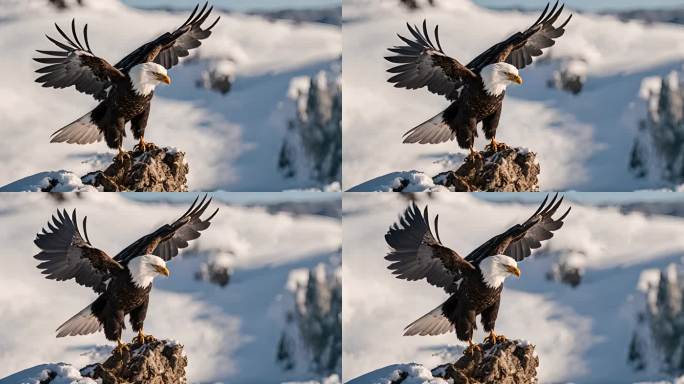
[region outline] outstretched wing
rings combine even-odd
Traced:
[[[33,257],[41,261],[38,267],[47,278],[62,281],[74,278],[78,284],[92,288],[97,292],[103,292],[105,288],[104,282],[112,270],[124,268],[104,252],[91,246],[87,236],[86,225],[86,217],[83,221],[84,238],[79,231],[75,209],[70,217],[66,210],[62,211],[57,210],[57,218],[53,214],[52,221],[47,224],[48,230],[44,229],[38,234],[34,242],[42,251]]]
[[[106,98],[106,88],[110,85],[112,78],[125,77],[120,71],[113,67],[105,60],[94,55],[89,45],[87,33],[87,23],[83,29],[84,46],[81,42],[76,31],[75,20],[72,20],[71,27],[72,37],[70,37],[55,23],[57,30],[65,41],[61,42],[47,35],[45,36],[61,50],[53,51],[38,50],[38,52],[46,56],[32,59],[47,66],[36,69],[36,73],[44,74],[35,80],[44,87],[63,88],[74,86],[79,91],[93,96],[97,101]]]
[[[437,237],[433,236],[429,225],[428,208],[426,207],[423,216],[414,202],[406,210],[398,223],[392,225],[385,236],[386,242],[392,249],[384,259],[394,262],[388,267],[397,278],[409,280],[419,280],[424,278],[431,284],[449,290],[457,277],[465,270],[476,270],[473,266],[458,255],[458,253],[442,245],[438,233],[438,215],[435,219],[435,226]]]
[[[407,24],[409,30],[414,40],[397,35],[407,45],[389,48],[389,50],[397,55],[384,57],[389,61],[398,65],[387,70],[388,72],[397,74],[387,80],[396,87],[411,89],[427,87],[429,91],[441,95],[445,95],[448,99],[453,100],[458,97],[458,91],[468,78],[478,78],[472,71],[464,66],[457,60],[446,55],[443,50],[439,41],[438,26],[434,30],[436,45],[431,41],[425,19],[422,25],[422,34],[418,27]]]
[[[499,62],[506,62],[515,66],[519,69],[522,69],[533,62],[533,58],[542,55],[542,50],[555,44],[554,40],[562,36],[565,31],[565,27],[569,22],[572,17],[572,13],[558,28],[553,25],[557,20],[564,9],[564,4],[558,9],[558,0],[553,7],[548,13],[549,5],[548,3],[542,14],[536,22],[524,32],[519,32],[514,34],[507,39],[493,46],[470,62],[467,67],[476,72],[481,71],[485,66]]]
[[[559,199],[557,193],[552,200],[547,204],[548,198],[548,194],[534,214],[522,224],[516,224],[503,233],[494,237],[471,253],[466,259],[472,263],[477,264],[484,258],[497,254],[503,254],[512,257],[517,261],[521,261],[531,254],[532,250],[537,249],[541,247],[541,242],[549,239],[553,237],[553,232],[559,229],[563,226],[563,221],[570,212],[570,208],[558,218],[554,220],[553,216],[556,212],[562,203],[563,198]]]
[[[153,254],[167,261],[177,255],[179,250],[187,247],[189,241],[196,239],[200,236],[200,232],[206,229],[210,226],[210,220],[218,213],[218,208],[204,221],[201,217],[211,202],[212,199],[206,200],[206,194],[201,201],[198,203],[199,195],[195,200],[189,209],[178,219],[173,223],[164,225],[153,232],[139,239],[119,253],[114,259],[124,264],[128,263],[132,258],[146,254]]]
[[[199,47],[201,44],[201,40],[205,39],[211,35],[211,29],[216,25],[220,18],[219,16],[208,28],[203,28],[202,25],[206,20],[214,7],[210,7],[207,11],[208,2],[206,2],[198,13],[199,3],[194,9],[189,18],[177,29],[173,32],[169,32],[165,33],[154,40],[143,45],[117,63],[116,67],[124,71],[129,71],[134,65],[152,61],[169,69],[178,63],[180,57],[184,57],[189,55],[189,50]]]

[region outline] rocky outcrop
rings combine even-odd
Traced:
[[[566,255],[559,256],[558,260],[552,265],[550,270],[547,272],[546,276],[548,280],[563,283],[575,288],[581,284],[585,272],[584,267],[584,261],[587,256],[582,253],[576,252],[578,253],[570,253]]]
[[[201,77],[197,82],[198,87],[218,92],[225,96],[228,92],[229,93],[235,80],[236,66],[235,61],[228,59],[219,60],[210,64],[209,68],[202,72]]]
[[[417,10],[427,6],[435,6],[435,0],[399,0],[399,3],[410,10]]]
[[[628,352],[627,359],[629,363],[635,370],[656,373],[665,373],[675,376],[680,376],[684,374],[684,314],[684,266],[680,263],[671,263],[663,269],[651,269],[642,271],[637,287],[641,294],[635,296],[636,318],[636,326],[633,332]]]
[[[48,3],[54,7],[60,10],[63,10],[77,5],[79,6],[83,6],[83,0],[48,0]]]
[[[684,89],[681,85],[679,72],[673,71],[663,78],[658,77],[643,79],[639,96],[645,100],[647,111],[646,117],[639,122],[639,128],[632,147],[629,164],[629,169],[636,177],[662,180],[675,185],[681,184],[684,180]]]
[[[433,178],[435,184],[444,186],[454,192],[473,192],[477,191],[498,192],[532,192],[539,191],[538,178],[540,171],[540,166],[536,158],[536,154],[526,149],[509,147],[504,144],[500,144],[497,151],[493,151],[489,146],[483,151],[479,152],[479,156],[468,156],[458,169],[441,173]]]
[[[187,175],[189,171],[189,167],[185,159],[185,154],[173,148],[166,147],[161,148],[149,143],[145,150],[136,147],[132,151],[128,151],[123,159],[116,158],[105,170],[92,172],[81,178],[84,184],[91,185],[102,191],[109,192],[122,192],[126,191],[145,192],[184,192],[188,190],[187,183]]]
[[[535,352],[535,347],[529,343],[518,340],[503,340],[496,343],[488,342],[481,344],[477,347],[467,351],[455,363],[442,365],[432,370],[432,375],[447,380],[452,380],[453,384],[526,384],[537,383],[537,368],[540,364]]]
[[[551,79],[546,83],[550,87],[571,93],[575,95],[579,94],[583,89],[587,79],[588,66],[586,60],[582,59],[568,59],[561,62],[559,69],[554,71]]]
[[[341,180],[342,150],[342,105],[341,74],[322,71],[312,78],[299,78],[292,81],[287,95],[295,102],[296,110],[296,116],[288,121],[287,131],[279,153],[277,166],[281,174],[287,178],[295,178],[300,180],[304,183],[312,183],[316,185],[328,185]]]
[[[114,351],[108,359],[102,363],[92,364],[81,369],[81,375],[97,380],[103,384],[179,384],[186,383],[185,369],[187,365],[187,359],[184,353],[182,345],[169,340],[153,340],[142,344],[135,342],[127,345],[129,349],[122,352]]]
[[[288,295],[283,298],[291,307],[285,314],[285,325],[277,345],[276,361],[284,371],[293,371],[310,372],[325,376],[340,373],[342,364],[342,320],[341,316],[342,298],[341,266],[338,261],[341,254],[330,263],[320,263],[309,270],[306,277],[299,272],[292,272],[288,279]]]

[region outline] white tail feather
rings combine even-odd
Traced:
[[[64,142],[72,144],[90,144],[96,142],[101,141],[103,137],[103,132],[99,129],[97,125],[92,122],[91,118],[92,110],[77,120],[53,133],[51,137],[51,142]]]

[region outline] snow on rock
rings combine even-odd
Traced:
[[[0,380],[0,384],[103,384],[91,378],[82,376],[81,372],[76,368],[70,365],[62,363],[56,364],[44,364],[31,368],[22,371],[4,378]]]
[[[105,170],[92,172],[82,177],[83,182],[94,186],[100,190],[107,192],[121,192],[125,191],[148,192],[183,192],[188,190],[187,181],[189,166],[186,161],[184,153],[175,148],[161,148],[148,142],[148,148],[144,149],[137,147],[130,151],[126,152],[126,156],[122,159],[115,159]]]
[[[585,268],[587,255],[582,252],[572,251],[566,252],[560,251],[562,252],[551,252],[558,254],[553,256],[558,260],[556,260],[546,275],[548,280],[564,283],[576,288],[580,284],[585,273]]]
[[[399,383],[406,384],[448,384],[448,381],[438,377],[434,377],[431,371],[425,367],[419,364],[412,363],[410,364],[399,364],[391,365],[363,375],[347,382],[347,384],[395,384]]]
[[[288,130],[281,147],[277,164],[280,171],[286,178],[297,178],[309,183],[328,184],[341,180],[342,153],[341,117],[342,107],[341,79],[339,73],[332,76],[325,71],[321,71],[312,78],[297,77],[292,80],[287,95],[296,103],[296,117],[288,121]]]
[[[413,170],[407,171],[393,172],[383,176],[378,177],[358,185],[348,190],[352,192],[426,192],[449,191],[446,187],[436,184],[432,177],[420,171]]]
[[[342,336],[341,313],[342,298],[341,269],[338,256],[331,264],[320,263],[313,268],[296,270],[291,272],[286,285],[289,292],[289,300],[292,306],[287,310],[285,328],[282,332],[278,344],[276,359],[279,364],[285,371],[302,370],[324,375],[341,374],[341,354]]]
[[[224,95],[230,91],[235,80],[235,76],[237,68],[235,62],[229,59],[225,59],[221,60],[216,60],[211,63],[208,69],[203,71],[200,78],[197,83],[202,88],[216,91]]]
[[[98,363],[87,366],[80,370],[82,375],[95,379],[101,384],[146,384],[150,383],[161,384],[183,384],[187,382],[185,370],[187,361],[182,345],[172,340],[159,340],[153,339],[141,344],[137,341],[126,345],[129,349],[121,352],[115,351],[102,363]]]
[[[435,5],[435,0],[398,0],[401,5],[412,11],[414,11],[420,9],[424,7],[433,6]]]
[[[195,277],[197,280],[206,281],[217,285],[221,287],[226,287],[230,282],[231,277],[234,272],[232,266],[234,255],[230,253],[219,252],[212,255],[206,261],[202,262],[199,270],[195,273]]]
[[[0,187],[0,192],[82,192],[97,191],[96,187],[83,182],[80,177],[69,171],[61,170],[62,171],[41,172],[37,174],[20,179],[4,186]]]
[[[475,384],[530,384],[537,383],[537,374],[536,370],[539,365],[539,359],[536,355],[534,346],[525,341],[517,340],[500,340],[495,343],[489,342],[479,344],[477,348],[468,350],[454,363],[443,364],[431,370],[419,364],[401,364],[387,367],[351,380],[348,384]]]
[[[581,58],[570,58],[562,61],[559,69],[553,72],[553,77],[549,80],[548,85],[551,87],[577,95],[582,91],[587,79],[588,66],[586,60]]]
[[[512,148],[500,143],[500,149],[495,152],[488,147],[476,156],[461,157],[450,155],[440,161],[445,164],[454,164],[454,158],[462,159],[458,169],[442,172],[433,177],[419,171],[395,172],[372,179],[350,189],[354,192],[392,191],[397,192],[431,192],[444,191],[465,192],[486,191],[509,192],[533,192],[539,190],[538,176],[540,172],[540,166],[534,153],[525,148]]]
[[[500,144],[500,148],[496,152],[489,147],[479,153],[479,156],[469,156],[457,170],[444,172],[434,177],[435,182],[457,192],[473,192],[477,191],[496,192],[532,192],[539,191],[538,178],[540,171],[540,166],[534,153],[525,148],[512,148],[504,144]]]

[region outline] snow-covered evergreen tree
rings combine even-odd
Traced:
[[[342,107],[341,78],[339,74],[331,78],[328,72],[321,71],[315,76],[309,79],[297,79],[291,87],[290,96],[295,99],[297,108],[296,117],[288,122],[288,130],[279,155],[278,167],[286,177],[296,177],[301,179],[312,180],[320,184],[325,185],[341,180],[342,143],[341,126]]]
[[[637,314],[637,327],[633,334],[627,359],[636,370],[652,370],[678,375],[684,374],[684,313],[683,309],[684,287],[684,266],[673,263],[658,273],[654,271],[645,271],[638,286],[643,293],[642,308]]]
[[[642,89],[642,96],[646,98],[648,111],[647,116],[640,124],[639,131],[633,145],[630,161],[630,168],[637,177],[655,176],[672,183],[678,184],[684,181],[684,90],[681,86],[678,72],[673,71],[660,80],[660,85],[647,90]]]
[[[286,325],[278,342],[276,359],[284,370],[303,370],[321,375],[341,374],[342,335],[341,312],[342,301],[341,266],[321,263],[306,272],[305,277],[297,279],[292,288],[293,307],[286,314]]]

